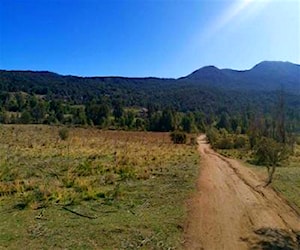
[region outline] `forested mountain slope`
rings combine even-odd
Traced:
[[[273,114],[274,112],[279,93],[284,93],[285,102],[287,115],[290,119],[300,121],[300,65],[284,62],[261,62],[249,70],[239,71],[228,69],[219,69],[213,66],[204,67],[185,77],[177,79],[167,79],[151,77],[145,78],[110,77],[88,77],[66,76],[46,71],[12,71],[0,70],[0,97],[1,111],[10,112],[22,112],[26,110],[30,113],[37,102],[23,95],[38,97],[48,103],[44,108],[44,115],[42,121],[52,112],[56,113],[59,105],[68,105],[62,113],[66,114],[73,112],[75,116],[79,111],[71,111],[72,105],[84,105],[82,112],[88,112],[85,108],[95,104],[105,106],[106,113],[120,107],[150,108],[154,112],[170,109],[174,112],[202,112],[208,121],[217,121],[224,112],[232,116],[239,116],[251,113]],[[54,101],[61,104],[53,104]]]
[[[300,94],[300,65],[293,64],[288,62],[269,62],[265,61],[258,64],[249,70],[239,71],[228,69],[221,70],[213,66],[207,66],[195,71],[188,76],[177,79],[149,78],[102,77],[87,77],[65,76],[59,75],[55,73],[44,71],[37,72],[31,71],[10,71],[0,70],[0,86],[2,91],[17,91],[34,92],[40,94],[46,94],[50,91],[62,95],[76,96],[80,95],[84,96],[114,92],[116,88],[121,91],[125,89],[146,92],[151,95],[151,91],[158,91],[167,87],[186,87],[197,84],[198,87],[220,87],[224,90],[254,90],[273,91],[281,88],[288,92]]]
[[[300,65],[294,64],[287,62],[277,62],[265,61],[256,65],[250,70],[241,71],[226,69],[221,70],[213,66],[204,67],[179,80],[186,82],[187,81],[204,85],[208,85],[225,89],[246,90],[253,90],[272,91],[282,89],[288,92],[300,94]]]

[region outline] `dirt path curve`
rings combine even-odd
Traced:
[[[264,188],[260,185],[264,183],[248,168],[241,165],[240,162],[222,156],[213,151],[206,142],[205,135],[198,138],[199,146],[199,151],[201,155],[201,170],[197,185],[198,191],[188,204],[189,214],[189,218],[185,228],[185,240],[184,247],[189,250],[196,249],[215,250],[226,249],[230,250],[255,249],[293,249],[300,250],[300,215],[288,205],[286,201],[282,198],[271,188]]]

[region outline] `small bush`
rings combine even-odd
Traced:
[[[215,148],[218,141],[220,137],[219,131],[215,128],[211,128],[207,131],[206,135],[207,133],[207,138],[209,142],[212,146],[213,147]]]
[[[232,140],[230,139],[232,138],[227,137],[223,137],[225,138],[221,138],[218,142],[217,141],[216,148],[221,149],[230,149],[234,148],[234,144]]]
[[[216,128],[212,128],[207,131],[207,137],[209,141],[213,148],[220,149],[231,149],[236,148],[234,149],[244,148],[249,144],[249,140],[244,136],[241,135],[229,134],[226,129],[222,129],[218,130]]]
[[[175,131],[170,134],[172,142],[176,144],[185,144],[187,142],[187,138],[186,133],[178,131]]]
[[[68,128],[65,127],[59,130],[59,136],[61,140],[67,140],[69,136],[69,132]]]
[[[238,149],[241,148],[245,148],[247,145],[247,139],[245,137],[241,136],[237,136],[234,140],[234,148]]]

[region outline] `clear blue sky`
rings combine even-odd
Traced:
[[[203,66],[214,65],[220,68],[248,69],[263,60],[275,60],[288,61],[300,64],[300,0],[197,0],[191,1],[181,0],[44,0],[0,0],[0,69],[31,70],[47,70],[63,74],[69,74],[85,76],[101,76],[105,75],[136,76],[178,77],[186,75]]]

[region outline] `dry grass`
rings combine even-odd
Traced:
[[[184,214],[183,202],[194,187],[194,180],[197,173],[198,160],[195,146],[172,144],[167,133],[126,132],[114,131],[103,131],[95,129],[74,128],[70,129],[68,138],[64,141],[59,138],[59,127],[18,125],[18,126],[0,126],[0,213],[6,214],[6,218],[0,227],[0,247],[14,248],[23,241],[32,249],[42,245],[46,248],[66,248],[135,249],[141,247],[147,249],[161,249],[180,245],[180,236]],[[92,214],[91,219],[70,213],[62,208],[67,207],[82,215]],[[79,227],[71,218],[75,218],[83,224]],[[37,215],[47,220],[36,221]],[[16,228],[16,217],[20,226]],[[62,235],[57,235],[56,231],[61,231]]]

